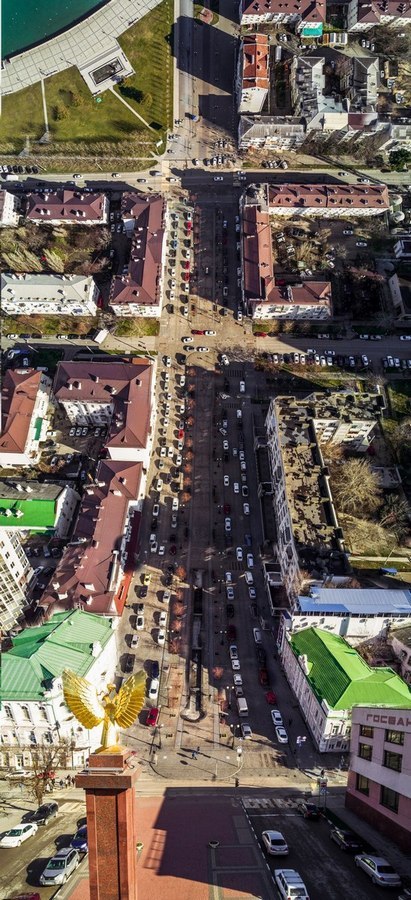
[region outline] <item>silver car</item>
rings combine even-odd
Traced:
[[[50,859],[40,878],[40,884],[45,886],[50,885],[59,885],[65,883],[73,872],[77,869],[80,861],[80,857],[78,853],[75,849],[69,847],[58,850],[56,854]]]

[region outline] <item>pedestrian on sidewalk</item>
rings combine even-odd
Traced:
[[[191,758],[193,759],[197,759],[197,752],[194,748],[192,751]]]
[[[64,787],[64,782],[62,778],[60,778],[59,783],[60,790],[61,789],[65,788]]]

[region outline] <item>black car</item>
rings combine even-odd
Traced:
[[[257,657],[258,661],[261,666],[265,666],[266,662],[266,654],[265,650],[261,647],[257,647],[256,652]]]
[[[336,827],[330,830],[330,837],[341,849],[349,852],[358,853],[363,849],[363,846],[356,834],[348,830]]]
[[[235,614],[234,604],[227,604],[226,609],[228,619],[229,618],[233,618]]]
[[[24,818],[25,820],[39,824],[47,825],[50,820],[58,815],[59,807],[57,802],[50,802],[42,805],[36,810],[27,814]]]
[[[159,665],[158,661],[153,661],[151,665],[151,677],[154,678],[158,678],[159,676]]]
[[[152,531],[156,531],[158,527],[158,519],[156,518],[154,518],[151,523],[151,529]]]
[[[137,606],[137,614],[141,614],[140,615],[144,613],[144,603],[138,603]]]
[[[297,804],[298,811],[304,818],[312,820],[319,820],[320,812],[318,808],[314,803],[308,802],[304,800],[300,800]]]
[[[52,574],[54,571],[54,567],[52,566],[48,566],[44,569],[43,574],[44,576],[48,576]]]
[[[144,598],[147,596],[148,592],[148,586],[146,585],[144,585],[140,587],[138,591],[138,594],[140,598]]]
[[[19,338],[22,340],[27,340],[31,339],[31,334],[27,333],[23,333],[19,335]]]
[[[168,586],[172,585],[173,581],[173,579],[172,575],[168,573],[168,574],[165,575],[164,579],[164,583],[167,587]]]
[[[130,653],[127,657],[124,668],[125,673],[132,673],[134,668],[135,658],[135,656],[131,654]]]

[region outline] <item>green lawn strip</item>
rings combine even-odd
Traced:
[[[147,122],[159,131],[158,140],[161,136],[161,131],[171,126],[172,118],[173,85],[172,48],[169,39],[173,17],[173,0],[164,0],[160,4],[119,38],[119,42],[135,70],[135,74],[115,89]]]
[[[366,574],[368,570],[370,575],[374,575],[376,570],[378,571],[380,568],[384,566],[384,559],[383,555],[375,559],[375,561],[368,559],[357,559],[354,555],[350,555],[350,563],[354,569],[361,569],[362,573]],[[411,565],[406,556],[407,551],[404,551],[404,562],[393,562],[392,564],[388,558],[387,566],[397,569],[398,572],[411,572]],[[403,555],[400,546],[392,555],[396,557]],[[401,583],[401,579],[398,579],[392,576],[392,581],[396,582],[395,586]],[[389,550],[387,550],[387,556],[389,556]],[[373,554],[365,554],[371,556]]]
[[[116,326],[113,333],[113,337],[132,337],[153,336],[157,336],[159,332],[160,323],[158,319],[140,317],[142,318],[125,318],[120,320]]]
[[[82,317],[82,318],[67,316],[56,317],[50,316],[38,316],[29,314],[25,316],[18,316],[12,317],[6,316],[2,318],[1,329],[3,334],[29,332],[32,334],[38,333],[39,339],[44,335],[54,335],[58,333],[88,334],[90,330],[98,326],[98,317]]]

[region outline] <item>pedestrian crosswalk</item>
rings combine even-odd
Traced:
[[[297,808],[298,798],[250,798],[244,797],[242,799],[243,805],[245,809],[252,809],[259,810],[257,809],[282,810],[294,810]]]

